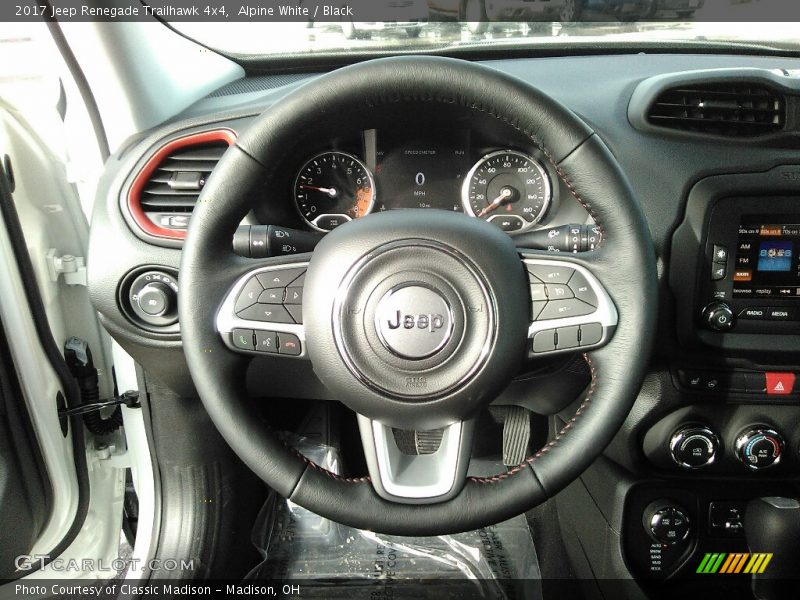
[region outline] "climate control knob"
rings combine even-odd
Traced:
[[[751,470],[759,470],[775,466],[780,463],[784,448],[784,441],[780,434],[773,429],[765,426],[756,426],[745,431],[737,437],[735,446],[738,458]]]
[[[713,302],[705,307],[702,312],[702,323],[709,329],[719,332],[725,332],[731,330],[735,323],[735,315],[729,306],[723,302]]]
[[[683,468],[690,469],[698,469],[710,465],[715,461],[720,445],[717,435],[707,427],[702,425],[684,425],[673,434],[669,444],[671,456],[676,464]]]

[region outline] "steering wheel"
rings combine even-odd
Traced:
[[[200,196],[182,252],[179,313],[185,354],[196,388],[213,422],[238,456],[275,491],[317,514],[354,527],[399,535],[434,535],[474,529],[512,517],[548,499],[578,477],[603,450],[621,426],[641,386],[655,329],[657,290],[654,253],[646,223],[623,172],[600,138],[574,113],[528,84],[490,68],[450,58],[401,57],[364,62],[318,77],[268,108],[224,155]],[[338,123],[354,128],[416,111],[437,111],[504,124],[521,132],[542,152],[570,193],[592,215],[604,238],[600,249],[578,255],[519,250],[509,236],[484,220],[444,211],[404,210],[365,216],[332,230],[311,254],[256,260],[233,254],[232,236],[286,150],[297,143],[297,133]],[[512,381],[524,356],[583,351],[592,380],[578,409],[549,443],[515,467],[491,477],[467,477],[476,414]],[[280,360],[310,360],[319,379],[357,415],[369,474],[349,479],[329,472],[284,444],[261,418],[246,393],[245,374],[252,354]],[[531,285],[569,284],[590,296],[581,311],[556,302],[552,310],[532,315]],[[439,431],[441,442],[432,454],[408,455],[399,450],[395,430]],[[253,304],[262,293],[284,299],[281,304]]]

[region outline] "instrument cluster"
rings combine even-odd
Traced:
[[[436,209],[460,212],[485,220],[510,233],[526,232],[544,220],[551,207],[557,190],[548,164],[537,150],[516,148],[498,148],[472,139],[472,134],[468,129],[411,136],[399,131],[372,130],[363,131],[361,143],[321,150],[306,159],[294,177],[292,193],[297,212],[309,229],[327,232],[348,221],[360,218],[373,212],[403,209]]]

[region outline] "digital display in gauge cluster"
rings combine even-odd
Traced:
[[[405,209],[435,209],[460,212],[483,219],[510,233],[525,231],[533,227],[545,217],[552,200],[553,188],[546,168],[536,157],[516,149],[478,150],[471,147],[471,134],[469,130],[434,131],[411,136],[399,130],[391,131],[368,130],[364,132],[364,148],[361,154],[333,150],[316,154],[304,164],[295,179],[294,196],[298,211],[308,225],[322,231],[329,231],[342,224],[374,212]]]
[[[459,212],[463,211],[460,192],[464,175],[470,167],[468,132],[462,131],[448,136],[448,144],[432,139],[399,140],[382,133],[378,136],[375,157],[375,179],[379,194],[375,207],[376,211],[413,208],[432,208]]]

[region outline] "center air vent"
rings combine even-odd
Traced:
[[[744,137],[762,135],[779,131],[784,127],[786,116],[786,103],[784,97],[764,86],[741,83],[718,83],[676,87],[662,92],[651,106],[647,117],[650,123],[655,126],[713,135]]]
[[[136,223],[147,233],[154,236],[180,239],[184,237],[191,213],[208,178],[225,151],[236,140],[229,129],[195,134],[174,140],[159,149],[137,176],[132,184],[128,203],[131,215]]]

